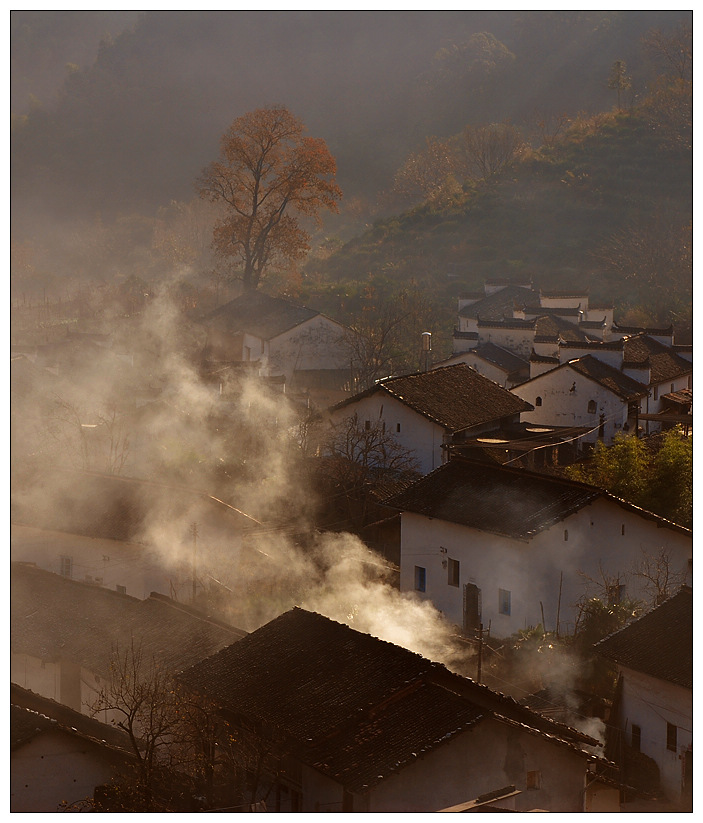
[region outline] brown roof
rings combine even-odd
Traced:
[[[671,347],[667,346],[644,333],[624,339],[624,356],[626,361],[636,367],[639,363],[643,367],[648,364],[651,370],[650,385],[670,380],[692,372],[693,367],[691,362],[678,355]]]
[[[132,637],[140,646],[145,660],[155,660],[173,673],[188,666],[244,636],[244,632],[156,593],[144,601],[102,587],[76,581],[40,569],[29,564],[13,562],[11,568],[11,647],[13,652],[26,654],[46,660],[53,660],[59,655],[83,664],[97,674],[108,674],[113,651],[119,644],[120,650],[129,648]]]
[[[417,654],[311,612],[295,607],[226,649],[180,674],[183,683],[219,702],[222,710],[262,723],[296,744],[298,757],[352,791],[361,792],[415,762],[419,757],[489,716],[508,722],[520,722],[526,730],[535,731],[562,745],[588,741],[584,735],[524,709],[516,701],[450,672],[441,664],[429,661]]]
[[[385,501],[387,506],[523,540],[530,538],[599,498],[607,499],[659,525],[690,536],[691,530],[631,504],[594,486],[495,463],[457,457],[413,483],[409,488]]]
[[[320,313],[315,310],[294,304],[284,299],[272,297],[259,291],[252,291],[243,294],[208,314],[203,320],[208,324],[213,323],[231,333],[248,332],[265,340],[269,340],[311,319]]]
[[[409,375],[384,379],[366,391],[345,400],[333,407],[335,411],[377,392],[384,392],[450,432],[456,432],[531,410],[532,406],[476,371],[464,363],[452,365]]]
[[[515,285],[508,285],[499,290],[470,305],[463,307],[459,312],[459,316],[467,318],[479,318],[483,320],[501,320],[507,316],[511,318],[516,305],[521,307],[528,303],[534,303],[537,294],[531,289]]]
[[[693,685],[693,607],[692,588],[685,586],[680,591],[634,622],[596,644],[595,648],[599,654],[621,666],[691,689]]]
[[[582,484],[491,463],[455,458],[419,480],[406,490],[386,501],[387,506],[519,539],[528,539],[572,514],[601,496],[601,490]]]
[[[477,347],[473,351],[477,356],[495,365],[502,370],[509,374],[529,369],[528,361],[521,357],[506,349],[496,345],[492,342],[488,342]]]
[[[583,376],[593,380],[628,402],[648,394],[647,387],[625,374],[621,371],[590,354],[577,359],[569,361],[563,365],[571,368]]]
[[[589,339],[583,331],[575,324],[558,316],[543,316],[536,319],[535,330],[535,342],[547,342],[559,339],[572,342],[588,342]]]

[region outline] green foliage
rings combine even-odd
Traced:
[[[574,633],[574,646],[579,650],[588,654],[595,643],[607,636],[620,629],[639,616],[641,612],[641,605],[638,601],[628,600],[610,604],[596,597],[585,600],[581,607]]]
[[[692,523],[693,438],[685,435],[680,427],[676,427],[655,438],[650,438],[649,442],[631,435],[618,434],[612,446],[598,444],[592,457],[587,463],[577,464],[567,469],[567,475],[572,479],[598,486],[625,500],[690,528]]]

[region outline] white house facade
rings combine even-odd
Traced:
[[[588,596],[640,598],[648,595],[636,571],[646,557],[653,558],[664,552],[670,560],[672,575],[682,580],[691,574],[692,540],[690,531],[629,505],[585,484],[573,484],[520,470],[456,459],[387,502],[401,511],[400,589],[432,601],[447,619],[471,634],[481,622],[496,637],[506,637],[525,628],[542,624],[546,630],[567,633],[573,629],[579,601]]]

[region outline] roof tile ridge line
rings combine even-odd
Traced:
[[[539,722],[568,732],[573,735],[593,740],[596,745],[598,741],[580,730],[555,720],[523,705],[512,696],[495,690],[484,684],[479,683],[471,678],[463,676],[444,667],[449,674],[451,680],[465,682],[469,682],[473,687],[498,698],[499,703],[506,704],[525,714],[533,716]],[[455,692],[444,684],[436,684],[454,694]],[[459,697],[470,700],[469,695],[457,693]],[[494,715],[498,714],[493,709],[484,709]]]
[[[201,622],[210,624],[220,628],[240,633],[249,634],[243,630],[208,614],[199,612],[196,608],[188,604],[178,602],[159,592],[151,591],[148,598],[137,601],[141,603],[146,603],[150,601],[165,603],[176,610],[182,612],[200,620]]]
[[[692,535],[693,530],[681,524],[675,522],[644,508],[637,505],[623,498],[621,498],[604,489],[601,489],[603,496],[614,501],[623,507],[640,513],[648,519],[655,520],[660,523],[665,527],[671,527],[684,533]]]
[[[655,612],[668,603],[676,597],[684,593],[692,592],[692,587],[687,584],[682,584],[679,589],[660,603],[631,622],[615,630],[594,644],[596,648],[611,638],[630,628],[637,623]]]

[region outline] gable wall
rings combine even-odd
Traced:
[[[378,422],[386,422],[386,429],[403,448],[413,451],[420,465],[420,471],[425,474],[440,466],[444,460],[442,447],[444,432],[442,427],[425,418],[383,391],[377,391],[372,395],[350,404],[331,414],[332,423],[339,423],[357,413],[360,428],[363,428],[366,419],[373,425]],[[400,424],[400,433],[396,430]]]
[[[670,801],[678,802],[682,800],[685,752],[692,749],[693,695],[691,690],[663,680],[623,667],[621,671],[623,679],[622,700],[619,720],[625,735],[625,742],[630,746],[632,742],[632,723],[641,727],[641,751],[655,761],[659,767],[661,785]],[[677,748],[674,752],[667,748],[667,722],[677,726]]]
[[[523,329],[488,327],[482,327],[478,329],[479,337],[479,344],[491,342],[526,359],[530,356],[533,346],[535,333],[534,329]]]
[[[352,333],[339,324],[321,315],[316,315],[303,323],[269,340],[269,363],[273,372],[281,371],[291,380],[294,371],[328,369],[350,369],[351,349],[348,336]]]
[[[65,732],[47,730],[11,753],[10,788],[10,800],[11,812],[37,812],[48,813],[57,812],[62,801],[73,803],[92,796],[96,786],[108,782],[116,773],[125,758],[86,740],[82,740]]]
[[[432,601],[451,623],[463,628],[464,585],[471,583],[481,589],[483,625],[491,628],[491,636],[506,637],[522,629],[543,623],[542,610],[547,631],[555,631],[558,613],[560,633],[573,632],[577,601],[587,593],[592,597],[603,593],[586,579],[602,582],[602,572],[621,581],[628,597],[645,597],[641,580],[631,572],[643,559],[643,551],[654,556],[663,548],[672,554],[674,571],[682,576],[688,574],[688,562],[692,555],[692,537],[666,528],[658,528],[657,524],[602,498],[526,541],[407,512],[401,515],[400,590],[407,592],[415,591],[415,566],[426,568],[426,591],[416,596]],[[449,584],[448,569],[442,565],[451,558],[460,562],[460,578],[458,587]],[[500,589],[510,592],[510,615],[500,614]]]
[[[522,419],[527,422],[547,426],[568,426],[587,427],[594,430],[582,438],[586,442],[596,443],[599,436],[600,415],[605,415],[604,441],[609,444],[628,421],[628,403],[594,381],[587,378],[568,367],[551,370],[511,389],[512,393],[535,406],[532,412],[523,412]],[[596,411],[591,413],[588,409],[590,400],[596,402]],[[541,407],[536,404],[537,396],[542,398]]]
[[[373,812],[432,812],[470,800],[482,794],[507,785],[514,785],[523,793],[505,802],[506,806],[522,812],[537,808],[555,812],[583,812],[582,793],[586,769],[585,760],[574,752],[517,728],[511,727],[488,718],[404,768],[397,775],[385,780],[370,793],[368,811]],[[526,789],[527,771],[541,772],[542,789]]]

